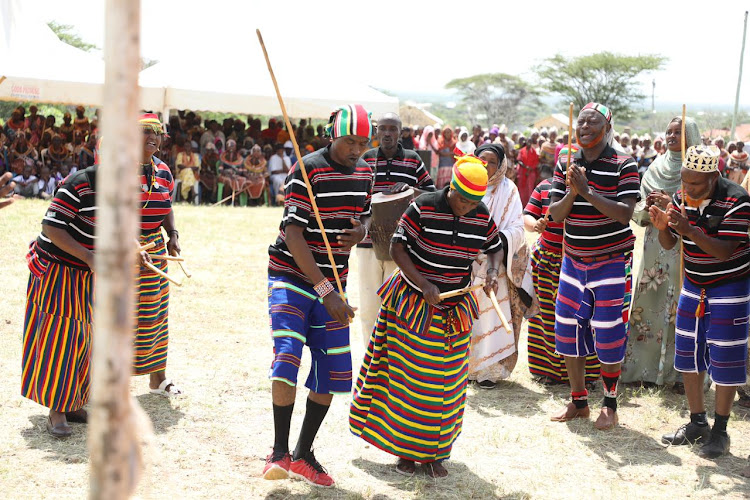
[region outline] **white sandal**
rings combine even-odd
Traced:
[[[183,394],[182,390],[171,381],[171,379],[166,378],[162,382],[157,389],[150,389],[150,393],[159,395],[168,398],[179,395]],[[166,389],[170,386],[170,391]]]

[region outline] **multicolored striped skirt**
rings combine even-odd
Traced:
[[[27,289],[27,301],[24,325],[22,360],[22,395],[52,410],[59,412],[71,412],[82,408],[88,402],[90,385],[89,373],[93,308],[93,275],[91,271],[67,266],[54,262],[39,259],[33,245],[27,257],[30,273]]]
[[[471,324],[477,313],[476,298],[470,293],[450,312],[438,310],[428,306],[421,295],[407,285],[397,271],[378,291],[383,300],[356,385],[350,409],[349,423],[351,432],[377,447],[398,457],[421,462],[437,461],[449,458],[454,442],[461,432],[466,394]],[[424,311],[430,312],[424,322]],[[449,321],[453,327],[445,325]]]
[[[148,374],[166,369],[168,344],[169,337],[168,330],[169,281],[146,268],[141,267],[136,283],[137,301],[137,323],[134,342],[134,354],[133,371],[134,375],[141,375]],[[140,236],[140,244],[144,245],[152,242],[156,242],[156,247],[148,251],[152,254],[166,255],[166,249],[164,240],[160,230],[149,234]],[[167,260],[153,260],[154,266],[167,273]]]
[[[532,273],[535,290],[540,304],[540,313],[529,319],[528,332],[528,358],[529,370],[531,374],[547,378],[555,382],[565,382],[569,380],[564,360],[555,350],[555,297],[559,281],[561,262],[561,253],[548,250],[537,242],[534,246],[532,252]],[[586,382],[594,382],[600,377],[600,365],[598,357],[594,354],[586,357],[585,374]]]

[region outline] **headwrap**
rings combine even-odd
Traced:
[[[482,152],[489,151],[495,154],[498,158],[498,169],[494,175],[488,181],[488,185],[494,185],[499,183],[505,175],[507,170],[507,163],[505,160],[505,150],[501,143],[489,143],[487,144],[482,144],[475,150],[474,155],[479,157]]]
[[[733,151],[730,156],[729,161],[728,167],[733,168],[741,168],[746,171],[748,168],[747,164],[749,156],[747,152],[743,151]]]
[[[456,161],[453,167],[450,187],[467,199],[480,202],[486,192],[488,180],[488,176],[485,162],[473,155],[464,155],[462,156],[455,156]]]
[[[233,146],[237,147],[236,146],[236,141],[232,139],[229,139],[226,144],[227,149],[228,149]]]
[[[719,151],[717,147],[713,146],[691,146],[686,152],[683,168],[704,173],[709,173],[718,171],[719,159]]]
[[[146,113],[141,116],[139,120],[139,124],[143,127],[151,130],[157,134],[166,134],[163,126],[157,115],[152,113]]]
[[[681,176],[680,172],[682,164],[681,155],[680,151],[675,152],[667,150],[665,154],[659,155],[649,167],[643,177],[641,184],[641,197],[644,201],[647,195],[656,190],[662,190],[671,195],[675,193],[680,188],[681,180]],[[694,146],[700,143],[700,133],[696,123],[691,117],[686,117],[685,124],[685,139],[686,147]],[[662,136],[657,136],[657,139],[663,141]],[[670,123],[675,122],[674,118]]]
[[[326,135],[334,139],[345,136],[353,136],[364,137],[370,139],[372,135],[371,113],[367,112],[362,105],[354,104],[338,107],[331,115],[325,129]]]
[[[611,123],[612,118],[612,114],[610,110],[605,106],[599,103],[594,102],[590,102],[581,109],[583,110],[592,109],[598,112],[604,116],[608,123]]]

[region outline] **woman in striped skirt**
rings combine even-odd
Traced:
[[[42,221],[42,231],[30,247],[27,258],[30,274],[27,290],[27,301],[24,325],[22,360],[22,395],[48,408],[49,414],[46,426],[49,433],[59,439],[73,434],[68,422],[86,422],[87,414],[83,408],[89,397],[89,369],[91,338],[94,231],[95,217],[95,167],[91,167],[67,177],[56,193]]]
[[[371,444],[399,458],[396,468],[399,473],[410,475],[415,472],[417,462],[422,463],[430,477],[443,477],[448,474],[441,462],[449,458],[453,443],[461,432],[467,384],[469,347],[472,323],[478,314],[477,301],[472,292],[441,300],[439,293],[463,288],[470,284],[471,265],[480,251],[488,254],[489,265],[485,290],[497,290],[497,278],[503,247],[498,231],[486,207],[481,201],[487,187],[487,171],[482,161],[472,156],[463,156],[455,163],[451,185],[438,192],[424,194],[412,202],[402,217],[391,244],[391,254],[399,268],[379,290],[382,303],[357,382],[350,410],[350,431]]]
[[[154,156],[160,148],[164,129],[156,114],[144,114],[139,121],[144,131],[140,178],[141,226],[140,244],[145,245],[153,242],[157,245],[149,251],[153,256],[176,255],[180,253],[179,239],[171,204],[171,198],[174,187],[173,177],[167,165]],[[134,344],[134,375],[150,375],[150,392],[168,397],[183,393],[166,375],[168,336],[169,281],[141,265],[136,286],[137,296],[137,322]],[[165,273],[167,269],[166,260],[154,258],[154,265]],[[161,230],[163,226],[168,236],[166,246]]]
[[[550,201],[549,196],[550,180],[544,180],[534,190],[524,212],[524,224],[527,231],[540,233],[539,239],[534,245],[532,251],[532,273],[535,291],[539,302],[540,310],[535,316],[529,319],[528,332],[528,361],[530,373],[542,384],[549,385],[568,382],[568,375],[564,360],[555,350],[555,296],[559,282],[560,268],[562,260],[562,238],[563,224],[546,219]],[[586,357],[585,380],[587,385],[594,384],[600,375],[600,366],[596,353]],[[567,146],[560,152],[559,161],[567,161]]]

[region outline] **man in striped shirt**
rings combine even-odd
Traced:
[[[352,375],[348,325],[355,312],[334,289],[337,277],[345,287],[350,249],[366,236],[369,221],[372,175],[369,165],[361,159],[372,135],[369,114],[361,105],[342,106],[332,114],[327,129],[332,141],[328,146],[303,158],[314,199],[310,199],[307,186],[298,164],[293,166],[286,180],[284,210],[278,238],[269,248],[269,313],[274,346],[274,357],[271,367],[272,393],[275,436],[273,451],[267,458],[263,474],[265,479],[282,479],[290,476],[316,486],[332,487],[334,482],[311,452],[313,441],[328,410],[334,394],[350,394]],[[312,366],[306,385],[310,390],[300,437],[292,457],[289,453],[288,438],[296,391],[297,374],[305,344],[311,350]],[[313,207],[315,203],[330,246],[335,272]]]
[[[687,151],[681,174],[683,188],[675,194],[666,213],[654,205],[650,210],[651,220],[659,231],[659,241],[665,249],[673,248],[681,236],[683,242],[684,282],[680,295],[676,314],[675,369],[682,372],[686,395],[691,413],[690,422],[680,427],[676,432],[662,437],[664,444],[683,445],[701,441],[700,455],[707,458],[716,458],[729,453],[730,441],[726,428],[737,388],[746,383],[748,320],[750,316],[750,242],[748,238],[750,223],[750,197],[743,188],[721,176],[718,170],[719,151],[716,147],[694,146]],[[707,422],[703,387],[704,375],[707,370],[716,385],[715,420],[713,430]]]
[[[374,174],[373,193],[393,194],[405,191],[411,187],[415,189],[417,196],[421,192],[434,192],[435,187],[419,155],[411,150],[405,150],[399,142],[401,134],[402,123],[398,115],[386,112],[379,120],[377,126],[377,135],[380,147],[371,149],[364,154],[363,158],[370,166]],[[364,346],[368,343],[380,305],[380,299],[376,292],[387,277],[391,275],[397,266],[392,259],[384,260],[378,259],[373,248],[373,244],[369,236],[357,245],[357,255],[359,267],[359,287],[360,305],[359,314]]]
[[[555,310],[555,335],[556,351],[564,357],[570,380],[572,400],[562,412],[550,419],[563,422],[576,418],[588,418],[590,413],[584,381],[585,358],[595,352],[599,357],[605,396],[604,405],[595,424],[596,429],[605,430],[617,425],[617,385],[626,348],[627,332],[627,313],[630,297],[630,262],[635,238],[628,224],[640,194],[637,165],[631,156],[621,154],[608,144],[612,133],[611,113],[607,107],[598,103],[589,103],[579,113],[576,131],[576,141],[582,148],[574,154],[570,168],[558,159],[550,192],[551,204],[549,212],[554,221],[564,221],[564,253]]]

